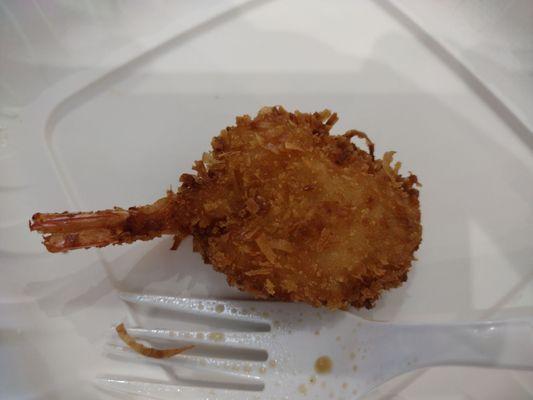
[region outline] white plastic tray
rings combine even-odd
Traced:
[[[244,296],[226,285],[224,277],[205,266],[186,240],[177,252],[168,251],[170,239],[119,247],[52,255],[44,252],[37,235],[28,233],[27,221],[33,212],[71,209],[92,209],[143,204],[158,198],[209,146],[211,137],[241,114],[253,114],[264,105],[281,104],[290,109],[313,111],[328,108],[339,112],[338,134],[351,127],[366,131],[376,143],[378,154],[394,149],[405,170],[413,170],[421,179],[424,241],[406,285],[385,295],[374,310],[360,314],[382,320],[460,320],[530,314],[533,310],[533,154],[533,137],[518,125],[513,114],[445,49],[418,30],[389,3],[336,2],[334,6],[318,2],[239,2],[212,4],[178,18],[171,28],[134,42],[110,58],[54,86],[23,111],[18,128],[0,154],[0,316],[0,393],[2,398],[104,399],[110,397],[91,386],[93,377],[116,366],[100,353],[110,326],[129,312],[116,296],[117,290],[142,291],[159,294],[223,297]],[[371,395],[370,399],[528,399],[533,397],[532,373],[459,368],[436,368],[400,377]]]

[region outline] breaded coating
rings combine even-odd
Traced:
[[[398,172],[400,164],[391,165],[393,152],[385,153],[382,160],[374,159],[372,143],[364,133],[352,130],[341,136],[330,135],[330,130],[338,117],[327,110],[319,113],[290,113],[279,107],[264,107],[253,120],[248,116],[237,117],[235,126],[224,129],[212,142],[212,150],[194,164],[195,174],[182,174],[180,189],[149,206],[109,210],[91,213],[35,214],[31,228],[46,233],[45,243],[50,251],[65,251],[70,249],[145,240],[164,234],[175,234],[175,249],[184,237],[192,234],[194,247],[216,270],[226,274],[229,283],[259,298],[298,301],[331,308],[372,307],[384,289],[396,287],[405,281],[422,233],[416,175],[402,177]],[[357,147],[351,140],[355,136],[366,141],[368,152]]]

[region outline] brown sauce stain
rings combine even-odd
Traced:
[[[315,370],[315,371],[320,374],[326,374],[331,372],[333,364],[330,357],[326,356],[322,356],[316,359],[314,366]]]

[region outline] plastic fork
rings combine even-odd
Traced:
[[[172,345],[195,344],[194,349],[172,358],[160,360],[147,358],[130,350],[115,337],[105,346],[108,356],[124,361],[156,365],[172,371],[173,379],[134,378],[130,376],[105,375],[97,378],[96,384],[104,390],[161,399],[191,398],[198,399],[322,399],[333,398],[358,399],[393,377],[420,368],[441,365],[464,365],[519,369],[533,369],[533,318],[511,320],[445,324],[400,324],[369,321],[347,312],[318,309],[301,304],[251,301],[222,301],[122,293],[121,298],[130,304],[138,304],[219,321],[225,330],[182,331],[133,327],[127,328],[131,335],[154,344],[166,343]]]

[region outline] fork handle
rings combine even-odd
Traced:
[[[397,345],[404,346],[402,350],[412,355],[411,363],[413,368],[443,365],[463,365],[518,369],[533,369],[533,318],[502,321],[487,321],[474,323],[415,325],[395,325],[403,333],[395,339],[401,342]]]

